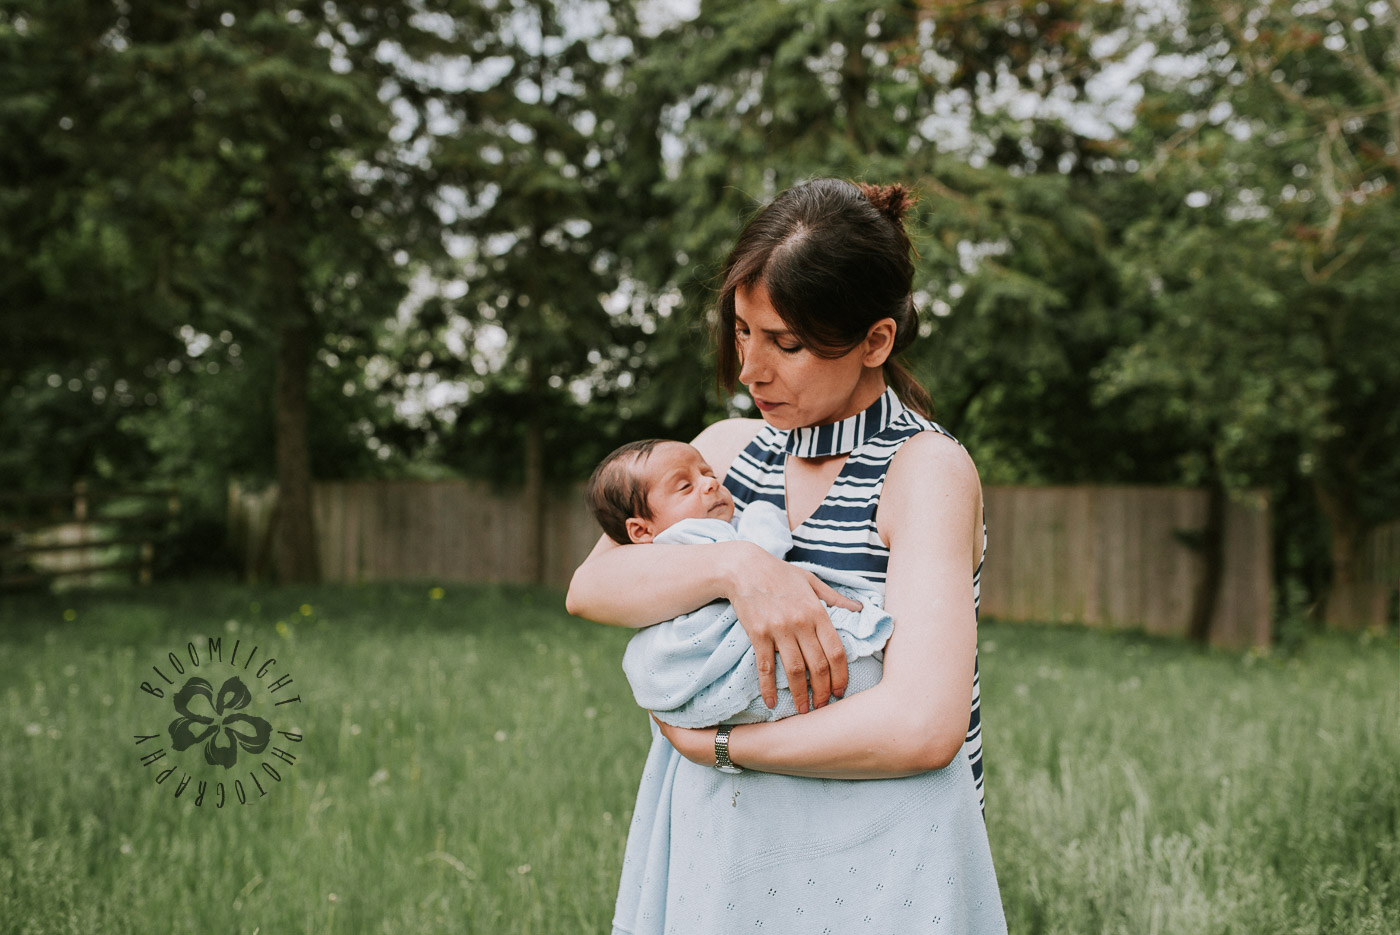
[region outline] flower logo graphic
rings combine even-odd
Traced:
[[[234,767],[239,747],[253,755],[262,752],[270,741],[271,725],[264,718],[238,713],[251,702],[251,692],[237,676],[227,679],[215,697],[211,683],[202,678],[192,676],[174,696],[174,707],[181,716],[172,721],[168,728],[174,750],[182,751],[196,744],[205,743],[204,753],[207,764],[229,768]]]

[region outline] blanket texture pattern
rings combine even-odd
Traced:
[[[692,612],[640,630],[629,642],[622,664],[638,704],[666,723],[682,727],[705,727],[723,723],[749,723],[782,718],[798,712],[781,665],[777,666],[778,704],[769,710],[760,696],[756,654],[730,603],[721,599]],[[893,618],[882,609],[883,596],[859,576],[805,563],[794,563],[814,573],[840,593],[863,604],[860,613],[833,606],[827,609],[847,655],[849,679],[846,695],[870,688],[881,680],[883,649],[893,630]],[[688,519],[677,522],[656,537],[657,544],[697,544],[742,540],[754,542],[781,559],[793,546],[785,514],[769,502],[749,504],[736,526],[718,519]]]

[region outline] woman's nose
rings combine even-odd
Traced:
[[[763,356],[751,347],[742,355],[738,379],[741,384],[751,386],[757,383],[766,382],[766,369]]]

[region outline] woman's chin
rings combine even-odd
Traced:
[[[778,406],[768,410],[759,409],[759,414],[765,423],[778,430],[788,430],[798,427],[799,423],[794,422],[788,406]]]

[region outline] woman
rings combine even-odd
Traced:
[[[785,509],[796,545],[787,558],[855,571],[883,591],[895,623],[880,684],[830,705],[846,688],[845,658],[822,602],[850,604],[813,576],[745,541],[699,546],[624,546],[604,537],[574,575],[567,601],[569,612],[601,622],[643,627],[723,597],[732,603],[757,652],[764,700],[776,701],[775,651],[802,714],[787,719],[720,730],[657,726],[634,812],[614,923],[614,933],[717,932],[763,927],[779,932],[934,931],[1003,932],[1005,926],[981,813],[975,610],[984,536],[980,486],[974,465],[957,442],[927,419],[927,396],[895,358],[917,335],[909,241],[901,220],[910,200],[902,186],[877,188],[821,178],[785,191],[747,225],[726,265],[716,326],[720,383],[743,383],[763,418],[726,420],[706,428],[692,443],[725,478],[739,510],[760,499]]]

